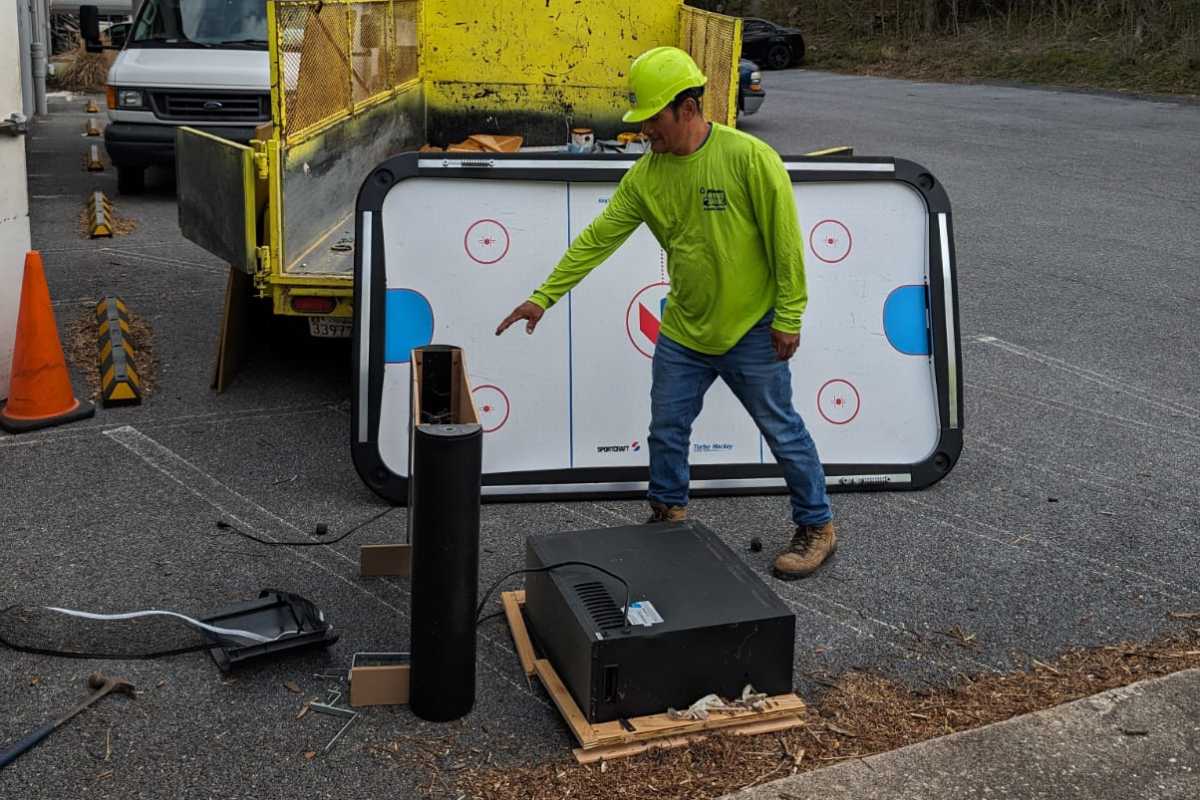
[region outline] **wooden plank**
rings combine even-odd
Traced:
[[[528,676],[536,674],[580,744],[573,752],[577,762],[583,764],[636,754],[657,747],[679,747],[703,737],[704,733],[719,731],[748,735],[785,730],[803,725],[804,702],[794,693],[767,698],[764,711],[712,712],[707,720],[674,720],[664,713],[593,725],[589,723],[549,662],[536,657],[521,611],[526,593],[520,590],[501,593],[501,599],[522,667]]]
[[[744,724],[748,721],[758,722],[801,713],[805,707],[803,701],[794,694],[773,696],[767,700],[768,708],[763,711],[741,711],[733,713],[712,712],[707,720],[673,720],[666,713],[633,718],[626,720],[632,731],[628,730],[618,721],[599,723],[592,726],[595,739],[594,747],[599,747],[642,740],[658,736],[715,730]],[[584,749],[590,749],[588,745],[583,744]]]
[[[610,746],[586,750],[582,748],[574,748],[572,752],[578,764],[589,764],[607,760],[613,760],[643,753],[652,749],[672,749],[686,746],[691,743],[706,738],[702,735],[660,737],[650,740]]]
[[[703,740],[714,732],[664,736],[621,744],[602,746],[590,749],[576,748],[572,751],[577,763],[588,764],[640,754],[655,748],[671,749],[685,746],[691,743]],[[758,735],[792,729],[806,724],[801,717],[793,715],[772,720],[753,722],[747,722],[721,730],[720,733],[742,736]]]
[[[384,576],[410,577],[411,573],[411,544],[380,544],[378,545],[360,545],[360,575],[373,577]]]
[[[535,670],[544,687],[551,697],[582,747],[586,749],[596,746],[595,737],[591,725],[586,719],[548,661],[539,658],[535,663]]]
[[[528,677],[534,675],[535,671],[534,665],[535,656],[530,638],[522,616],[520,605],[523,600],[524,591],[520,592],[501,592],[501,598],[508,624],[523,670]],[[521,595],[519,600],[517,594]]]
[[[790,716],[762,722],[753,722],[729,728],[721,732],[733,735],[746,736],[777,732],[802,726],[806,723],[801,716]]]
[[[454,422],[461,424],[478,424],[479,420],[467,371],[465,353],[460,351],[454,355],[454,381],[452,406],[454,410]]]
[[[229,271],[220,326],[217,357],[211,387],[220,394],[228,387],[244,362],[250,318],[251,276],[232,266]]]

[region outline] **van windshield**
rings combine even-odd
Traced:
[[[135,21],[128,47],[227,47],[253,49],[266,49],[267,30],[265,0],[145,0]]]

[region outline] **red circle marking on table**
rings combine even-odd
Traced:
[[[846,379],[832,379],[823,384],[818,390],[817,397],[817,409],[819,414],[828,422],[835,425],[844,425],[854,420],[858,415],[861,409],[861,397],[856,387]],[[849,387],[854,394],[856,401],[855,413],[847,419],[839,422],[829,418],[825,413],[821,407],[821,397],[826,388],[835,383],[842,383]]]
[[[490,433],[495,431],[502,427],[507,421],[509,417],[511,409],[511,405],[507,394],[497,386],[490,384],[482,384],[471,389],[473,395],[481,389],[491,389],[499,393],[504,402],[504,417],[497,425],[491,428],[483,427],[483,433]],[[484,412],[488,411],[490,407],[484,405]]]
[[[810,232],[810,248],[816,257],[820,260],[826,263],[833,264],[839,263],[845,259],[850,254],[853,244],[853,239],[847,226],[838,220],[832,219],[825,219],[815,224]],[[840,257],[832,260],[824,258],[817,249],[814,240],[818,228],[827,223],[831,223],[837,225],[845,232],[848,244],[845,253]]]
[[[661,281],[646,286],[639,290],[633,297],[627,307],[625,325],[627,336],[637,351],[648,358],[653,358],[653,352],[647,352],[640,347],[634,337],[630,325],[630,314],[639,297],[652,288],[659,286],[669,286],[669,282]]]
[[[467,230],[464,236],[464,249],[469,257],[474,261],[481,264],[488,265],[496,263],[504,258],[509,250],[511,243],[511,238],[505,226],[497,220],[491,219],[481,219],[472,224]],[[499,256],[491,260],[485,260],[478,258],[471,252],[470,245],[471,232],[478,226],[486,223],[490,223],[498,226],[504,235],[504,250]]]

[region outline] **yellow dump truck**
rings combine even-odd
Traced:
[[[590,0],[267,0],[271,123],[260,126],[248,147],[186,126],[177,132],[176,155],[180,227],[185,236],[231,264],[230,293],[271,298],[274,314],[309,317],[310,333],[319,336],[349,336],[352,313],[353,211],[358,188],[371,169],[390,155],[427,146],[446,147],[475,134],[517,135],[528,149],[567,146],[573,128],[591,128],[597,140],[610,140],[630,128],[619,119],[628,105],[627,68],[636,56],[653,46],[676,45],[688,50],[709,77],[704,109],[710,118],[733,125],[736,120],[741,20],[686,7],[678,0],[613,3]]]

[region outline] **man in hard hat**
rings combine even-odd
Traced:
[[[644,222],[668,255],[669,293],[653,358],[649,444],[651,522],[686,519],[689,437],[706,392],[717,377],[722,378],[755,421],[786,477],[796,529],[789,546],[774,561],[774,575],[787,581],[813,573],[837,547],[822,465],[810,434],[793,405],[789,361],[799,346],[801,320],[807,301],[802,245],[791,180],[778,154],[765,143],[740,131],[704,120],[701,105],[706,78],[687,53],[674,47],[656,47],[637,58],[630,69],[633,108],[624,115],[625,122],[640,123],[652,149],[628,170],[601,214],[577,237],[546,281],[498,325],[497,336],[520,319],[531,334],[546,310],[616,250]]]

